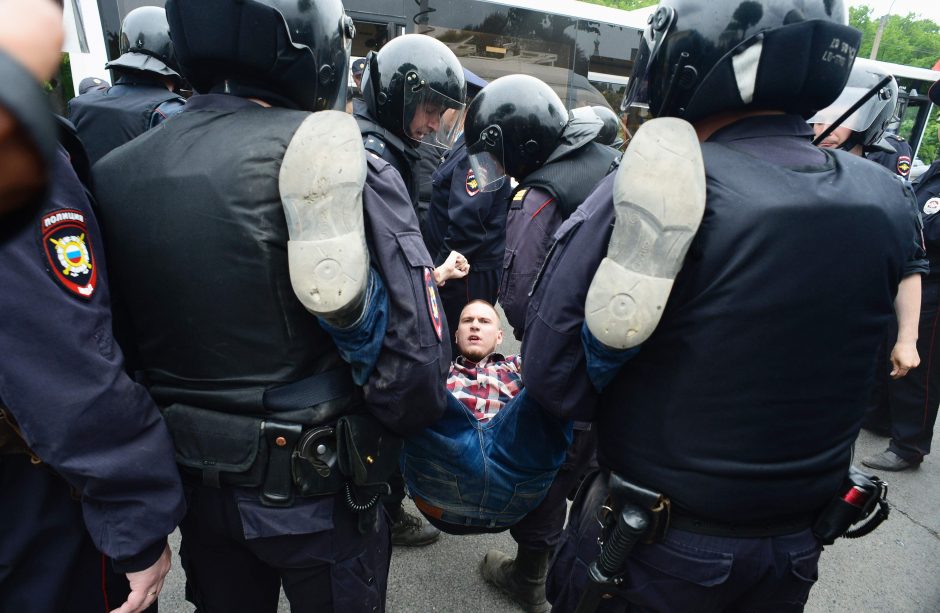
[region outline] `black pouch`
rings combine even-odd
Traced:
[[[812,529],[815,536],[825,545],[831,545],[838,537],[857,538],[867,535],[880,525],[888,517],[890,508],[887,501],[887,484],[877,477],[863,472],[851,465],[842,490],[832,499],[816,519]]]
[[[340,490],[345,482],[345,478],[341,472],[339,466],[335,428],[331,426],[321,426],[304,432],[294,450],[292,456],[291,470],[294,484],[300,496],[306,497],[331,494]]]
[[[257,488],[263,484],[268,457],[267,444],[262,435],[262,419],[255,417],[223,413],[180,404],[171,404],[163,410],[163,416],[173,439],[176,452],[176,460],[184,474],[200,478],[203,485],[214,487],[223,484]]]
[[[400,456],[403,445],[402,439],[387,429],[374,417],[365,412],[341,417],[336,426],[339,470],[359,489],[377,489],[384,493],[389,493],[388,479],[398,469]]]

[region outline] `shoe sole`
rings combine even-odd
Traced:
[[[362,192],[366,177],[367,165],[360,132],[354,119],[348,114],[336,111],[320,111],[307,117],[291,139],[280,168],[279,188],[289,230],[288,255],[291,281],[296,295],[307,309],[317,315],[328,317],[361,299],[367,286],[369,260],[365,237],[362,202]]]
[[[633,137],[617,172],[613,188],[615,219],[607,255],[601,262],[592,280],[585,302],[585,319],[590,332],[606,346],[617,349],[633,348],[645,341],[657,326],[677,275],[704,214],[706,187],[701,151],[696,133],[689,123],[675,118],[658,118],[646,122]]]

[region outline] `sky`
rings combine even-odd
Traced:
[[[940,1],[936,0],[848,0],[849,6],[855,6],[866,5],[874,9],[873,17],[877,18],[885,14],[890,10],[890,14],[905,15],[911,12],[930,19],[939,24],[940,24]]]

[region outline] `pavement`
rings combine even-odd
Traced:
[[[889,483],[889,498],[892,508],[889,519],[871,535],[855,540],[841,539],[826,549],[821,558],[818,581],[811,592],[806,609],[807,613],[832,613],[848,611],[859,613],[940,613],[940,450],[940,431],[936,431],[933,440],[934,453],[917,470],[880,475]],[[481,579],[477,565],[490,547],[513,553],[516,547],[508,532],[498,534],[456,537],[444,534],[436,544],[418,549],[396,548],[393,553],[389,579],[387,610],[393,613],[468,612],[507,613],[522,610]],[[160,613],[192,613],[193,607],[183,600],[183,576],[176,556],[174,565],[160,599]],[[856,444],[856,457],[861,458],[885,450],[888,440],[862,431]],[[502,349],[507,353],[518,351],[518,342],[506,341]],[[282,595],[279,613],[287,613],[291,610]],[[175,554],[178,549],[178,533],[171,538]]]

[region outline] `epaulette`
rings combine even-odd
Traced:
[[[368,135],[363,144],[366,150],[377,155],[381,158],[384,154],[386,147],[386,143],[380,139],[375,137],[376,136]]]
[[[528,191],[528,188],[522,188],[515,193],[511,201],[523,201]]]

